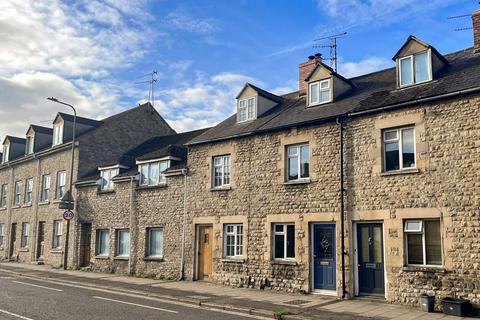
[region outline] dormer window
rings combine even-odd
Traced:
[[[109,191],[114,189],[114,184],[112,179],[119,174],[119,169],[117,168],[111,168],[109,169],[105,169],[101,170],[101,182],[100,189],[103,191]]]
[[[141,175],[140,182],[140,186],[153,186],[166,183],[166,177],[162,172],[170,167],[170,160],[165,160],[163,161],[153,162],[141,164],[139,166],[139,171]]]
[[[26,137],[26,154],[28,155],[34,153],[34,136],[32,135]]]
[[[401,87],[430,81],[432,78],[430,52],[428,51],[423,52],[400,58],[399,59],[398,68],[399,66],[399,83]]]
[[[327,103],[332,101],[331,88],[331,79],[326,79],[318,81],[309,83],[309,104],[310,106]]]
[[[9,154],[10,146],[9,144],[4,144],[3,147],[2,159],[2,163],[8,162],[9,158]]]
[[[255,97],[252,97],[244,99],[238,101],[238,122],[244,122],[250,120],[255,119],[256,115],[256,99]]]
[[[58,145],[63,143],[63,125],[61,124],[55,124],[53,127],[53,146]]]

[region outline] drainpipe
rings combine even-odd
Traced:
[[[38,187],[41,185],[41,163],[40,158],[36,158],[37,160],[37,164],[36,181],[38,183],[34,183],[35,187],[32,188],[31,201],[33,208],[33,221],[32,230],[31,251],[31,262],[37,262],[38,238],[37,234],[38,222],[38,194],[40,189],[42,189]]]
[[[129,254],[128,265],[128,274],[131,275],[133,274],[133,264],[132,262],[135,243],[134,222],[134,192],[135,186],[136,176],[131,176],[130,179],[130,185],[131,183],[130,192],[130,220],[129,224],[130,240]]]
[[[184,195],[183,212],[182,233],[182,238],[181,257],[180,270],[179,279],[182,280],[184,279],[185,257],[186,232],[187,206],[187,176],[188,170],[186,169],[182,169],[181,171],[184,177]]]
[[[344,299],[347,293],[346,288],[346,282],[345,259],[345,217],[344,194],[345,191],[344,186],[344,139],[343,135],[344,127],[344,119],[337,118],[337,124],[339,124],[340,153],[340,213],[341,219],[340,223],[341,229],[341,247],[342,285],[342,299]]]

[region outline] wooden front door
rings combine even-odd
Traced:
[[[198,277],[197,275],[198,280],[202,280],[211,281],[212,275],[212,251],[213,229],[211,226],[199,226],[198,229]]]
[[[10,246],[10,250],[9,255],[11,259],[13,259],[16,253],[16,243],[17,229],[17,225],[16,223],[12,223],[11,227]]]
[[[82,223],[81,228],[80,242],[81,242],[80,246],[81,262],[80,260],[81,265],[79,266],[84,267],[85,267],[90,265],[91,247],[91,237],[92,227],[91,223]]]
[[[44,256],[45,248],[45,222],[39,222],[38,231],[37,253],[37,260],[43,260]]]
[[[313,257],[313,288],[320,290],[336,290],[336,254],[335,231],[335,225],[325,224],[314,224],[313,227],[312,245]]]
[[[384,295],[385,291],[383,244],[383,238],[382,223],[370,223],[368,224],[358,224],[357,233],[358,255],[358,268],[359,290],[359,294],[363,294]]]

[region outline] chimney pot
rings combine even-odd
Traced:
[[[480,10],[477,10],[472,13],[473,30],[474,42],[474,52],[479,53],[480,51]]]
[[[308,55],[308,60],[312,60],[316,57],[314,55],[310,55],[309,57]]]
[[[322,54],[320,53],[316,53],[315,55],[315,59],[316,58],[320,60],[322,59]]]

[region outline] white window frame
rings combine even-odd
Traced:
[[[42,176],[42,181],[41,198],[41,202],[48,202],[49,200],[49,193],[51,182],[50,175],[46,174]]]
[[[27,135],[26,138],[26,149],[25,151],[26,155],[33,154],[34,152],[34,135]]]
[[[66,171],[60,171],[58,172],[57,173],[56,185],[55,194],[55,199],[61,199],[65,193],[66,191]]]
[[[30,227],[29,223],[24,222],[23,224],[22,222],[22,232],[20,244],[20,247],[24,249],[28,248],[29,233],[29,229]]]
[[[164,227],[150,227],[148,228],[147,229],[147,241],[148,239],[147,245],[147,249],[146,253],[147,253],[146,257],[149,258],[154,258],[159,259],[163,258],[164,254],[164,246],[165,236]],[[161,254],[157,254],[152,252],[151,237],[151,233],[155,231],[159,231],[163,234],[162,235]]]
[[[273,223],[272,226],[272,235],[273,235],[272,239],[273,243],[272,247],[273,251],[272,252],[273,260],[288,261],[294,261],[296,258],[296,250],[295,245],[296,247],[296,241],[295,241],[294,248],[294,257],[287,257],[288,247],[287,249],[288,241],[288,226],[293,226],[294,228],[294,239],[295,239],[296,233],[296,228],[295,223]],[[283,238],[284,244],[284,251],[283,258],[279,258],[275,257],[276,247],[275,249],[276,243],[275,239],[277,235],[283,235],[284,239]],[[277,232],[275,227],[280,225],[284,226],[283,227],[283,231],[281,232]]]
[[[392,172],[405,170],[416,169],[417,167],[416,139],[415,134],[415,126],[407,126],[403,127],[382,129],[382,148],[383,168],[383,172]],[[413,129],[413,142],[414,162],[414,166],[405,168],[403,166],[403,150],[402,131],[412,129]],[[386,144],[393,142],[397,142],[399,150],[399,169],[395,170],[386,170]],[[393,139],[386,139],[386,134],[393,131],[397,131],[397,138]]]
[[[5,163],[9,161],[9,157],[10,145],[11,144],[7,143],[3,145],[2,158],[2,163]]]
[[[63,227],[63,221],[61,220],[54,220],[53,223],[52,242],[52,249],[61,249],[62,247]]]
[[[5,224],[1,223],[0,224],[0,248],[3,248],[4,247],[5,231]]]
[[[33,187],[33,178],[28,178],[30,179],[26,179],[25,186],[24,204],[29,205],[32,203]]]
[[[113,168],[109,169],[106,169],[100,170],[101,181],[100,190],[103,191],[109,191],[114,190],[114,184],[112,179],[119,174],[119,168]]]
[[[165,164],[165,170],[169,168],[170,166],[170,160],[162,160],[162,161],[143,163],[138,165],[138,170],[141,176],[139,185],[144,186],[151,186],[162,185],[166,183],[166,177],[164,173],[163,175],[161,168],[162,164]],[[152,181],[151,177],[152,167],[153,167],[156,166],[158,174],[157,181]],[[143,173],[142,174],[143,168],[146,168],[147,176],[145,177]]]
[[[405,224],[404,229],[404,234],[405,238],[404,242],[405,254],[405,265],[410,266],[432,267],[437,268],[443,266],[443,246],[441,233],[442,228],[442,224],[440,219],[409,219],[404,221]],[[427,257],[426,253],[425,226],[425,221],[439,221],[440,235],[440,243],[441,263],[439,264],[427,264],[426,261]],[[409,234],[422,234],[422,242],[423,260],[423,264],[412,264],[408,263],[408,238]],[[407,231],[406,224],[409,221],[421,221],[421,231]]]
[[[244,228],[242,223],[230,223],[224,225],[224,257],[229,258],[240,258],[244,256]],[[233,255],[228,255],[227,244],[228,237],[233,237]],[[231,227],[234,231],[227,231]],[[241,237],[241,239],[238,238]]]
[[[96,253],[95,251],[96,256],[100,256],[104,257],[109,256],[110,250],[110,230],[108,229],[97,229],[96,232]],[[105,246],[106,248],[106,252],[101,252],[102,245],[101,240],[101,233],[106,233],[106,242]]]
[[[309,83],[308,105],[311,106],[324,104],[332,102],[333,98],[332,90],[331,86],[332,82],[330,77],[329,79],[325,79]],[[318,100],[316,101],[312,101],[312,86],[315,86],[313,85],[318,85],[317,93],[318,95]],[[329,96],[329,100],[321,101],[321,93],[323,92],[327,92],[328,90]],[[322,89],[322,83],[327,83],[328,87]]]
[[[310,150],[309,143],[301,143],[303,144],[288,145],[285,150],[287,163],[286,164],[286,180],[289,181],[301,181],[310,179]],[[301,177],[301,147],[306,147],[304,146],[308,147],[309,155],[308,161],[309,167],[309,172],[308,177]],[[289,159],[291,158],[297,158],[297,162],[298,178],[296,179],[290,179],[290,174]],[[289,149],[294,148],[298,149],[296,155],[289,155]]]
[[[220,156],[216,156],[212,157],[212,184],[213,188],[222,188],[230,186],[231,182],[232,174],[232,169],[231,156],[229,155],[224,155]],[[215,172],[215,168],[220,168],[221,179],[221,183],[218,185],[216,185]],[[228,166],[228,183],[225,182],[226,178],[226,170],[225,170]],[[220,163],[216,165],[215,162],[216,159],[221,159]],[[226,165],[226,161],[228,158],[228,165]]]
[[[1,192],[0,203],[0,208],[5,208],[7,207],[8,193],[8,184],[2,184],[0,192]]]
[[[131,245],[130,231],[127,227],[126,229],[117,229],[116,232],[116,248],[115,253],[116,257],[123,258],[129,258],[131,249],[130,247]],[[126,253],[120,254],[120,240],[121,236],[120,235],[124,233],[128,233],[128,249]]]
[[[14,191],[14,197],[13,206],[16,207],[20,206],[21,200],[22,190],[23,186],[22,185],[22,181],[17,181],[15,182]]]
[[[433,77],[432,72],[432,66],[431,51],[430,49],[425,51],[419,52],[414,54],[399,58],[398,61],[398,81],[399,87],[406,87],[431,81]],[[423,54],[427,52],[427,63],[428,79],[423,81],[418,82],[415,77],[415,57],[418,55]],[[402,72],[401,61],[406,59],[412,59],[410,60],[410,64],[412,75],[412,83],[402,84]]]
[[[256,118],[257,110],[257,100],[255,96],[253,97],[249,97],[244,99],[238,100],[237,104],[237,109],[238,117],[237,122],[239,123],[246,122],[252,120]],[[241,113],[245,111],[245,119],[242,119]],[[251,109],[249,103],[251,102],[252,104]]]
[[[53,139],[52,146],[54,146],[59,145],[63,143],[63,131],[64,127],[63,123],[58,123],[53,125]]]

